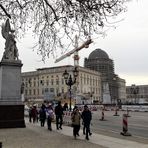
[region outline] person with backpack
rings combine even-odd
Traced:
[[[54,118],[54,114],[53,110],[52,105],[49,105],[46,110],[47,122],[48,130],[52,131],[52,127],[51,122],[52,122]]]

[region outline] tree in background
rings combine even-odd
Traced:
[[[70,46],[74,46],[74,39],[75,34],[83,40],[91,37],[96,34],[100,35],[104,33],[104,28],[112,26],[113,24],[112,20],[116,18],[119,14],[126,11],[126,7],[125,3],[130,0],[0,0],[0,20],[5,20],[9,18],[11,23],[13,24],[16,31],[16,35],[22,38],[28,30],[32,30],[33,34],[38,37],[38,43],[33,47],[37,49],[37,53],[41,55],[43,60],[51,55],[56,56],[58,52],[64,53]]]

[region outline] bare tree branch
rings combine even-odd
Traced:
[[[125,12],[127,8],[125,4],[128,0],[0,0],[0,21],[7,18],[7,17],[11,18],[11,23],[13,23],[17,36],[22,37],[31,27],[32,34],[38,37],[38,44],[34,46],[38,54],[42,55],[42,59],[44,60],[51,55],[56,57],[60,50],[62,53],[66,52],[67,48],[71,48],[74,44],[74,40],[76,33],[82,42],[90,37],[102,34],[106,31],[108,27],[112,27],[114,25],[115,19],[120,13]]]
[[[9,13],[8,14],[6,10],[0,3],[0,8],[3,10],[7,17],[9,17],[11,20],[11,17]]]
[[[54,14],[56,22],[57,20],[58,22],[58,18],[54,9],[48,2],[48,0],[44,0],[45,2],[51,9]]]

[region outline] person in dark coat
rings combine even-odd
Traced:
[[[44,127],[46,118],[46,107],[43,103],[39,111],[39,117],[41,125],[41,127]]]
[[[38,112],[37,111],[37,107],[34,105],[31,112],[33,120],[33,122],[34,124],[37,120]]]
[[[82,113],[82,117],[84,126],[86,129],[86,139],[89,140],[90,124],[92,119],[92,115],[90,110],[89,109],[87,105],[86,106],[85,104],[84,109]]]
[[[57,106],[55,108],[56,122],[56,126],[57,130],[62,129],[63,119],[63,108],[60,101],[59,101]]]
[[[29,121],[31,124],[32,120],[32,106],[30,106],[29,109]]]
[[[68,103],[65,103],[63,107],[63,111],[67,111],[68,109]]]

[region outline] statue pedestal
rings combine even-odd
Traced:
[[[25,127],[24,114],[24,105],[21,99],[21,69],[22,65],[21,61],[17,60],[18,61],[2,60],[0,63],[0,128],[12,128],[21,127]]]

